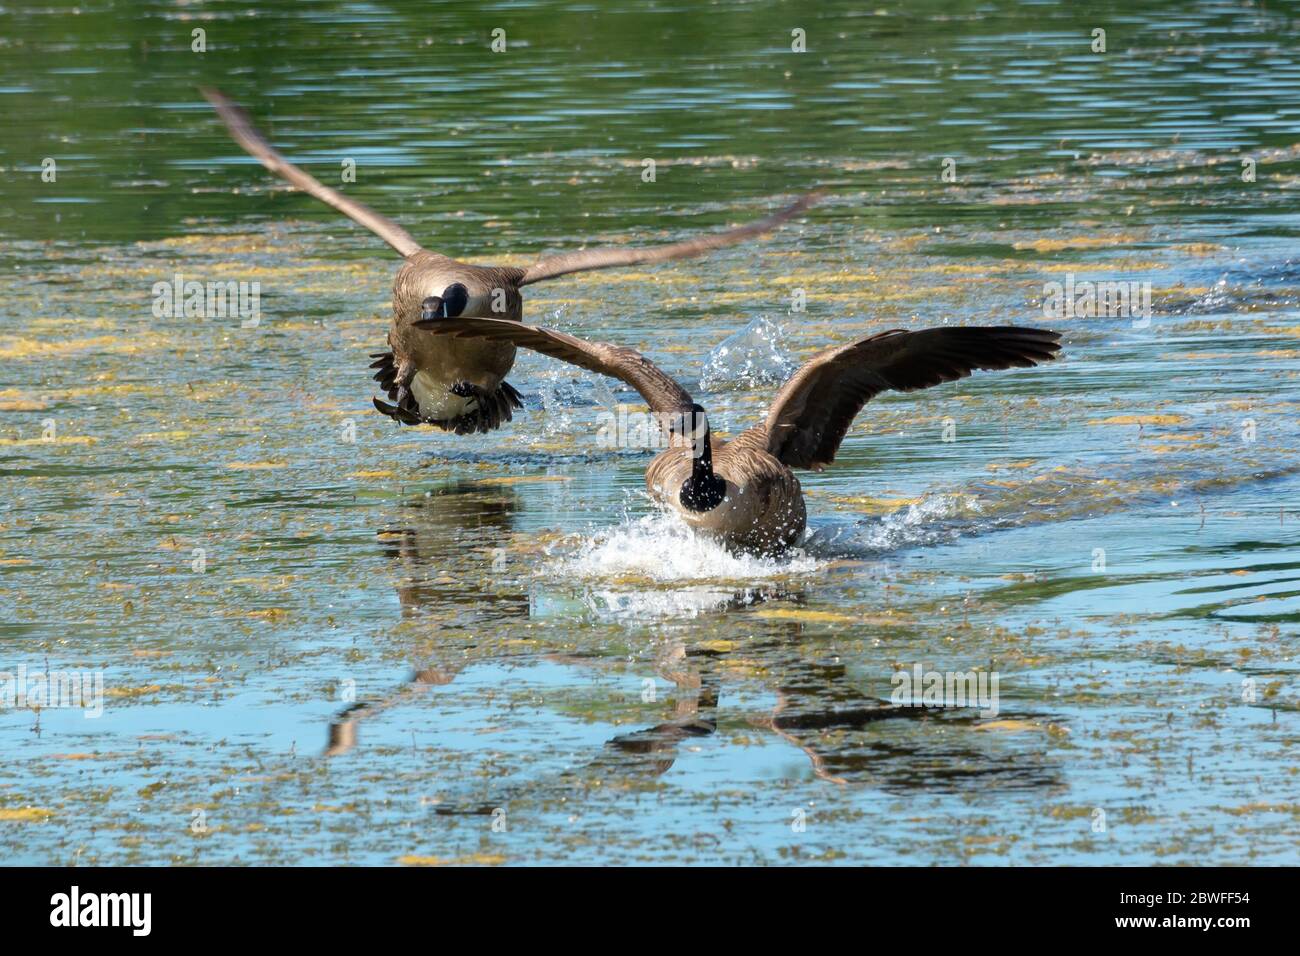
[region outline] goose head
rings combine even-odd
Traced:
[[[520,297],[517,286],[472,274],[458,276],[436,277],[424,286],[425,297],[421,300],[419,315],[413,318],[412,325],[418,329],[429,329],[446,320],[460,318],[517,318]]]
[[[678,499],[683,508],[694,513],[708,512],[718,507],[726,498],[726,481],[713,472],[710,428],[707,415],[703,407],[698,404],[694,404],[671,418],[669,433],[682,444],[691,447],[692,471],[680,488]]]
[[[430,323],[439,319],[457,318],[466,314],[466,310],[470,303],[470,294],[466,284],[459,282],[454,282],[444,288],[441,293],[427,296],[421,303],[420,317],[415,324],[419,326],[423,323]]]
[[[709,447],[710,437],[710,426],[705,409],[697,402],[666,415],[666,425],[673,445],[691,448],[694,457],[698,457]]]

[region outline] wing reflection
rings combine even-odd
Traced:
[[[384,554],[394,562],[397,581],[395,588],[403,619],[417,617],[427,609],[442,611],[453,606],[463,627],[488,625],[503,618],[528,618],[530,610],[529,595],[510,589],[501,572],[509,566],[502,558],[507,554],[521,502],[516,491],[508,486],[488,486],[468,481],[453,481],[433,486],[426,493],[408,498],[402,507],[399,524],[376,532]],[[325,756],[338,756],[356,746],[358,724],[402,702],[426,688],[449,684],[466,664],[466,659],[449,648],[446,658],[417,670],[406,682],[383,697],[349,704],[330,722]],[[448,569],[443,563],[447,554],[461,554],[459,565]]]
[[[491,615],[528,616],[528,595],[499,591],[495,585],[508,564],[508,553],[521,500],[511,486],[486,486],[465,480],[434,485],[427,493],[409,498],[403,506],[398,525],[376,532],[386,555],[396,563],[399,580],[396,591],[405,618],[425,607],[456,604],[458,612],[473,613],[487,607]],[[458,556],[450,567],[446,563],[448,554]]]
[[[813,777],[840,786],[868,786],[886,791],[1049,788],[1061,785],[1058,764],[1049,755],[1044,734],[987,732],[1000,725],[978,717],[978,708],[897,707],[889,700],[889,671],[882,652],[879,679],[865,681],[833,656],[833,636],[804,621],[789,621],[760,640],[711,640],[711,623],[732,612],[765,603],[802,605],[804,594],[777,585],[687,595],[702,598],[685,637],[680,622],[653,639],[659,649],[650,670],[674,686],[664,719],[612,737],[577,766],[529,780],[500,784],[493,799],[440,805],[437,813],[481,813],[534,792],[589,788],[594,782],[631,785],[660,778],[694,750],[693,744],[715,735],[725,716],[794,747]],[[538,621],[591,611],[590,604],[553,602],[554,611],[531,612],[529,591],[496,565],[509,550],[521,501],[512,488],[453,481],[405,503],[397,526],[379,534],[385,553],[394,563],[402,619],[428,619],[434,626],[451,611],[457,636],[500,632],[502,624],[540,614]],[[359,724],[454,680],[465,667],[521,658],[519,650],[475,636],[456,638],[437,630],[429,661],[388,694],[348,705],[330,724],[326,755],[341,755],[357,746]],[[582,683],[628,666],[627,654],[543,648],[540,657],[584,673]],[[1044,715],[1003,709],[1000,726],[1030,725]],[[743,701],[758,696],[776,700],[767,713],[759,714]],[[460,556],[447,566],[448,554]]]

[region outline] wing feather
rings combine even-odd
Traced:
[[[538,326],[528,326],[509,320],[477,318],[455,318],[415,322],[415,326],[434,334],[502,341],[547,355],[588,370],[619,379],[636,390],[655,414],[678,414],[692,407],[692,398],[683,387],[644,356],[633,349],[606,343],[589,342],[563,332]]]
[[[746,441],[755,442],[788,466],[820,470],[832,461],[850,425],[867,401],[886,390],[913,391],[968,377],[975,369],[992,370],[1034,366],[1053,359],[1060,348],[1058,332],[1004,325],[1000,327],[940,327],[916,331],[890,330],[817,354],[796,372],[775,397],[764,423],[750,430]]]
[[[304,171],[290,163],[277,151],[254,125],[246,112],[222,93],[214,88],[202,87],[201,92],[216,110],[233,139],[246,151],[270,170],[305,192],[330,206],[376,234],[405,258],[422,250],[420,244],[404,229],[386,217],[326,186]]]
[[[614,247],[585,250],[544,258],[525,270],[520,286],[578,272],[612,267],[650,263],[697,256],[716,249],[735,244],[767,232],[801,213],[819,201],[821,193],[811,191],[784,209],[768,217],[730,230],[699,236],[675,243],[641,248],[622,248]]]

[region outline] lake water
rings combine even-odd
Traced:
[[[1282,6],[1223,3],[844,3],[399,3],[87,3],[0,15],[0,673],[78,671],[103,680],[104,712],[0,703],[0,858],[12,863],[537,863],[1222,864],[1299,862],[1300,422],[1300,20]],[[889,328],[955,323],[1051,325],[1065,333],[1062,361],[870,402],[826,473],[804,475],[811,534],[793,556],[741,558],[690,538],[643,496],[644,450],[604,447],[598,432],[609,404],[638,404],[631,390],[524,352],[510,377],[528,406],[506,429],[473,438],[399,427],[373,411],[368,353],[383,347],[396,257],[377,239],[274,178],[232,144],[195,87],[216,83],[249,109],[290,157],[332,183],[353,159],[352,195],[397,219],[430,248],[474,261],[518,264],[585,244],[660,242],[758,217],[815,185],[828,199],[771,237],[694,261],[579,275],[527,289],[525,320],[639,348],[695,391],[719,429],[734,434],[760,417],[785,371],[820,348]],[[153,286],[184,279],[260,283],[260,321],[155,316]],[[1149,282],[1151,317],[1043,317],[1046,284]],[[895,707],[896,672],[996,674],[998,707]]]

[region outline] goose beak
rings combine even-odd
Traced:
[[[447,317],[447,309],[444,300],[438,296],[430,296],[421,302],[421,312],[420,319],[413,324],[417,328],[426,328],[433,324],[439,319]]]

